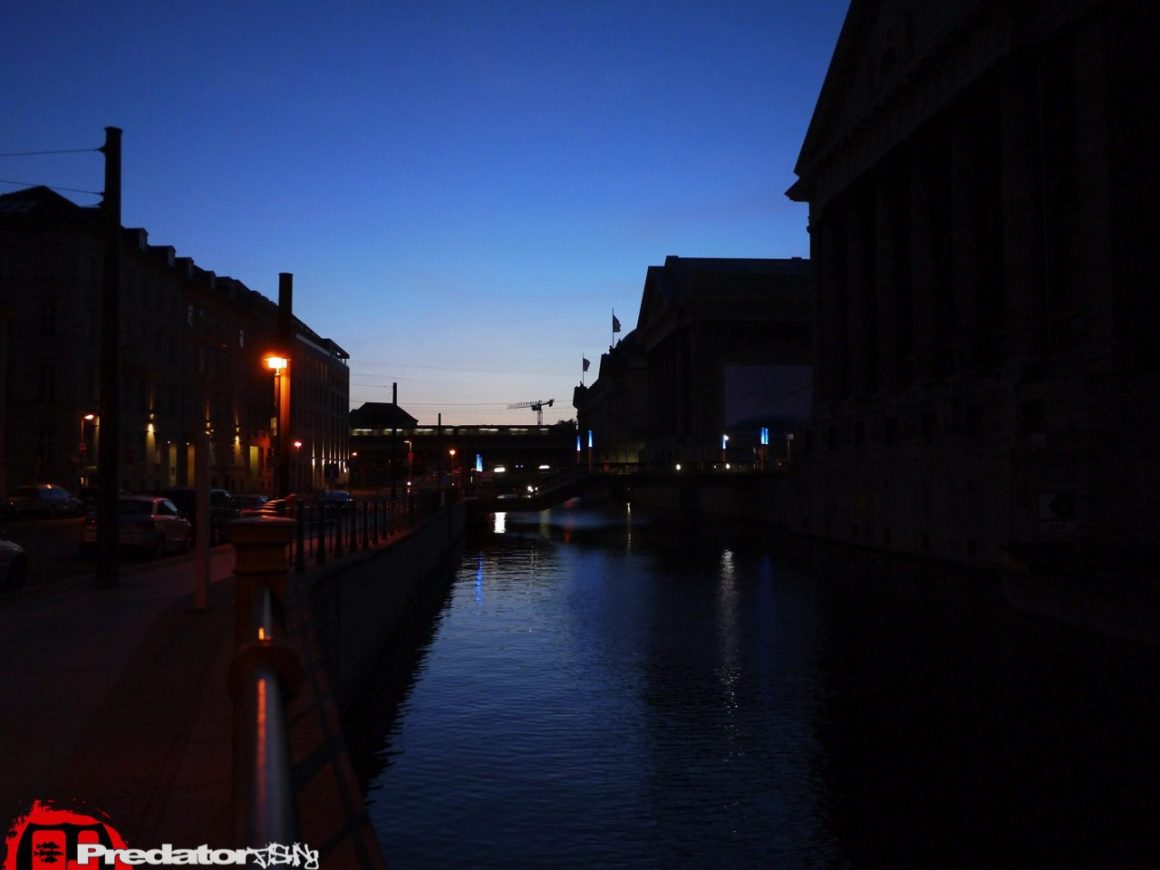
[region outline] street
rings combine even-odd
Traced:
[[[85,521],[83,517],[64,517],[66,518],[9,520],[0,525],[0,539],[15,541],[26,550],[28,567],[26,587],[42,586],[80,575],[91,574],[94,569],[92,560],[79,557],[79,545],[82,528]],[[142,561],[142,557],[124,552],[121,557],[123,563]]]

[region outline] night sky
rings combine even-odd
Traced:
[[[100,146],[106,125],[124,128],[124,224],[148,229],[152,241],[276,300],[278,271],[295,273],[295,313],[320,334],[335,340],[351,354],[351,402],[390,401],[392,381],[399,384],[399,402],[423,422],[527,424],[534,412],[505,409],[508,403],[555,398],[545,422],[574,416],[569,400],[586,355],[595,365],[610,343],[613,308],[628,331],[635,325],[646,268],[670,255],[713,257],[807,257],[806,209],[784,196],[849,0],[669,2],[231,2],[44,1],[5,4],[0,96],[0,153]],[[97,203],[102,186],[102,157],[95,153],[0,158],[0,192],[47,183],[84,206]]]

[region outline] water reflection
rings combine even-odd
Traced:
[[[703,528],[654,522],[622,505],[606,512],[582,510],[508,515],[504,533],[476,540],[413,676],[388,702],[399,712],[379,735],[384,764],[369,788],[373,820],[392,866],[933,866],[994,863],[1014,855],[1020,864],[1102,864],[1155,854],[1160,809],[1155,660],[1147,651],[1013,615],[988,587],[889,563]]]

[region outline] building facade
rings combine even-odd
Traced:
[[[582,449],[586,463],[590,457],[594,467],[603,468],[634,466],[642,462],[648,433],[648,372],[644,350],[634,328],[601,356],[596,380],[590,386],[578,385],[573,391],[573,405],[576,409]]]
[[[1160,34],[1155,3],[1048,0],[927,3],[853,0],[799,157],[790,198],[808,203],[818,328],[810,473],[799,510],[801,526],[840,539],[961,561],[1001,564],[1008,558],[1124,565],[1156,556],[1158,423],[1158,266],[1150,236],[1157,183],[1157,67],[1150,47]]]
[[[725,462],[744,464],[754,462],[762,430],[769,430],[771,439],[782,441],[808,425],[812,381],[810,263],[802,259],[711,259],[668,256],[663,266],[648,267],[635,331],[646,358],[648,430],[643,458],[647,465],[703,467]]]
[[[237,281],[199,268],[190,258],[177,257],[172,247],[150,245],[145,230],[121,228],[120,355],[118,482],[127,491],[154,491],[168,486],[192,485],[197,443],[206,437],[212,485],[239,491],[272,491],[274,476],[274,378],[262,360],[281,335],[279,306]],[[81,207],[42,186],[0,196],[0,306],[7,307],[7,340],[0,351],[7,372],[3,427],[6,487],[47,480],[69,487],[99,483],[101,334],[101,304],[106,232],[96,209]],[[303,433],[335,433],[317,455],[318,481],[323,482],[329,463],[343,469],[346,458],[346,415],[349,387],[344,352],[294,319],[295,355],[324,360],[326,390],[310,391],[310,379],[304,380],[297,427]]]

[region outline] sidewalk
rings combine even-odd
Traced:
[[[59,590],[7,600],[0,607],[0,737],[0,827],[4,828],[35,799],[103,811],[130,843],[159,844],[161,835],[176,845],[227,841],[230,762],[230,705],[224,682],[231,646],[234,550],[228,544],[210,552],[210,608],[204,613],[193,611],[194,557],[172,559],[156,564],[123,566],[117,589],[97,590],[91,576],[68,582]]]

